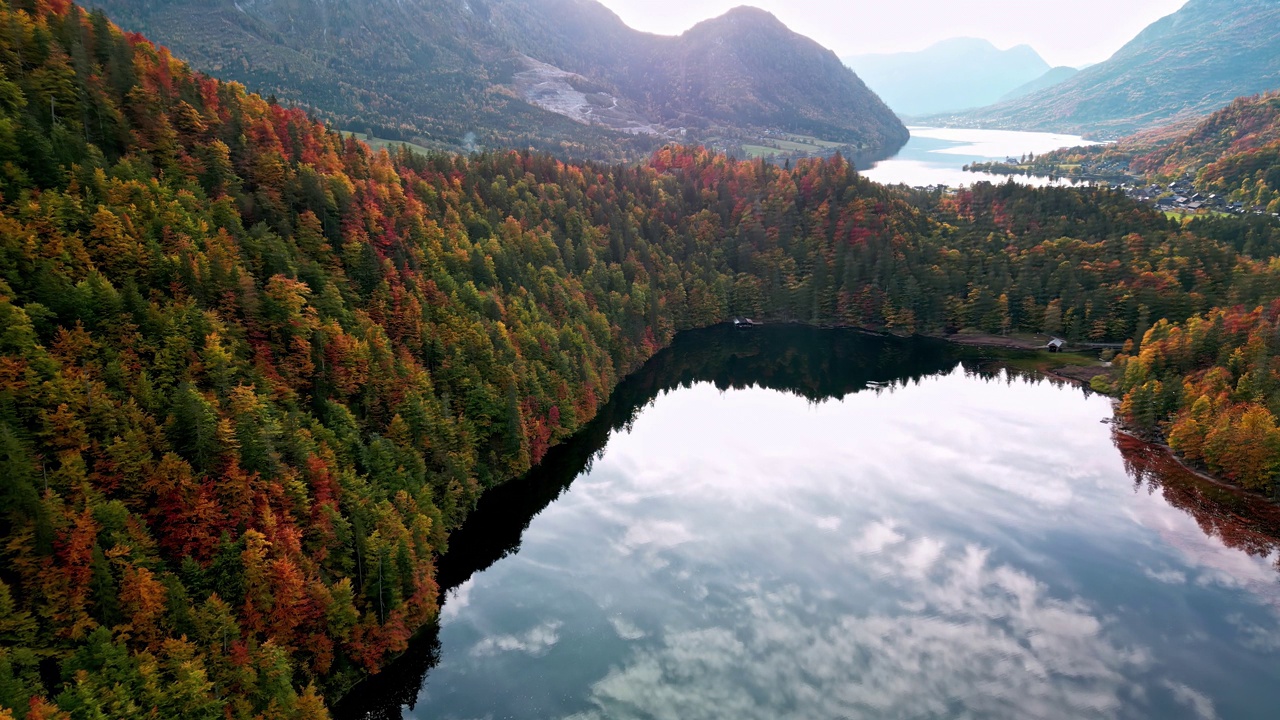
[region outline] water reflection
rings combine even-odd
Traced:
[[[445,557],[440,573],[449,592],[440,635],[422,639],[408,657],[353,696],[346,714],[379,717],[826,717],[1253,717],[1278,701],[1275,509],[1196,479],[1097,421],[1110,412],[1106,399],[993,372],[982,350],[801,328],[767,328],[746,333],[718,330],[686,336],[624,385],[598,421],[525,480],[490,494],[453,546],[474,551]]]
[[[1261,503],[1254,497],[1197,477],[1161,449],[1118,431],[1115,435],[1115,444],[1121,450],[1127,472],[1134,480],[1136,490],[1158,491],[1169,504],[1181,509],[1194,519],[1204,535],[1218,539],[1227,547],[1243,551],[1251,556],[1264,557],[1275,555],[1280,562],[1280,507],[1272,503]]]
[[[1051,133],[997,130],[912,127],[909,142],[891,158],[857,165],[868,179],[885,184],[904,184],[914,187],[940,185],[952,187],[968,186],[978,182],[1004,183],[1010,179],[1023,184],[1038,186],[1070,184],[1070,180],[1018,175],[1011,176],[966,172],[963,166],[978,162],[1004,161],[1011,157],[1020,158],[1028,153],[1037,155],[1061,148],[1096,144],[1077,136]]]

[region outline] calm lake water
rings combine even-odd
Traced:
[[[440,568],[448,593],[438,631],[426,633],[405,658],[353,694],[340,716],[421,718],[646,718],[682,720],[705,718],[1272,718],[1280,704],[1280,578],[1276,507],[1191,477],[1154,449],[1113,433],[1109,400],[1078,388],[1008,373],[975,348],[795,327],[766,327],[750,331],[719,329],[687,334],[623,385],[598,420],[528,477],[487,495]]]
[[[1052,182],[1046,178],[964,172],[963,166],[977,162],[1001,161],[1029,153],[1039,154],[1061,148],[1096,144],[1077,136],[1048,133],[993,130],[910,127],[911,138],[898,154],[889,159],[877,163],[861,173],[872,180],[886,184],[905,184],[913,187],[939,185],[954,187],[971,185],[980,181],[1005,182],[1011,177],[1017,182],[1039,186],[1068,183],[1063,180]]]

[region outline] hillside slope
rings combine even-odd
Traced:
[[[957,116],[937,120],[961,126],[1068,132],[1104,139],[1114,138],[1188,117],[1204,116],[1230,103],[1235,98],[1280,89],[1280,4],[1272,0],[1190,0],[1181,10],[1151,25],[1107,61],[1086,69],[1065,82],[1023,97]]]
[[[142,31],[205,71],[245,83],[249,88],[307,108],[344,129],[373,132],[377,137],[448,149],[530,146],[572,156],[632,160],[671,140],[706,142],[731,149],[772,129],[821,137],[856,150],[899,147],[907,138],[905,127],[829,52],[793,33],[768,14],[740,8],[674,39],[636,32],[595,0],[354,0],[340,4],[315,0],[179,0],[159,4],[145,0],[95,0],[122,27]]]
[[[1051,69],[1039,77],[1010,91],[1000,98],[1001,101],[1013,100],[1047,88],[1052,87],[1068,80],[1080,72],[1076,67],[1060,66]]]
[[[1077,177],[1122,182],[1138,179],[1146,183],[1158,183],[1162,185],[1155,197],[1145,188],[1137,192],[1152,199],[1164,193],[1163,183],[1178,181],[1183,195],[1191,195],[1189,185],[1204,194],[1217,194],[1212,205],[1218,208],[1238,204],[1233,210],[1266,213],[1280,213],[1280,92],[1241,98],[1198,122],[1143,132],[1111,144],[1077,148],[1068,148],[1044,154],[1020,167],[998,164],[988,169],[998,172],[1022,172],[1045,176]]]
[[[1006,50],[998,49],[988,41],[974,38],[956,38],[940,42],[919,52],[862,55],[844,58],[845,62],[899,115],[916,116],[965,110],[994,104],[1010,91],[1042,76],[1052,68],[1031,48],[1023,44]]]
[[[676,38],[633,32],[608,10],[591,0],[509,0],[494,5],[494,22],[519,50],[558,67],[604,82],[638,104],[646,114],[662,124],[702,131],[725,125],[771,128],[863,145],[901,143],[907,137],[899,122],[853,72],[844,67],[832,52],[789,29],[768,12],[740,6],[717,18],[703,21]]]

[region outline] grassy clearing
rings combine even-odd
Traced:
[[[1000,347],[1028,351],[1037,351],[1043,349],[1052,340],[1052,336],[1043,334],[1021,333],[1002,334],[998,335],[971,328],[965,328],[945,339],[964,344],[991,347]]]
[[[758,145],[743,144],[742,150],[747,157],[753,159],[761,157],[769,157],[786,152],[782,150]]]
[[[785,134],[759,138],[756,143],[742,144],[742,150],[749,158],[770,157],[781,154],[802,153],[810,153],[844,147],[848,144],[824,140],[810,136]]]
[[[374,151],[385,149],[390,152],[401,145],[407,145],[410,149],[420,153],[427,154],[433,152],[429,148],[412,143],[374,138],[370,139],[367,134],[363,133],[348,131],[343,131],[344,137],[350,136],[362,141],[369,145]]]
[[[1044,350],[1031,354],[1005,359],[1007,365],[1023,370],[1027,370],[1044,372],[1070,366],[1092,367],[1096,365],[1102,373],[1103,364],[1096,355],[1081,353],[1051,353]]]
[[[1052,353],[1043,351],[1017,356],[1006,356],[1000,363],[1012,371],[1053,376],[1074,380],[1083,384],[1102,394],[1111,395],[1114,391],[1117,379],[1116,370],[1091,353]]]
[[[1213,210],[1206,212],[1185,211],[1177,210],[1167,210],[1164,214],[1169,219],[1181,221],[1191,218],[1210,216],[1229,217],[1234,216],[1230,213]]]
[[[824,140],[811,136],[793,135],[789,137],[794,141],[801,142],[808,142],[819,147],[826,148],[836,148],[844,146],[848,144]]]

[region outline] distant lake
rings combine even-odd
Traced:
[[[1008,371],[986,350],[832,330],[769,325],[749,332],[720,328],[685,334],[626,382],[581,435],[554,450],[529,477],[487,493],[439,567],[445,597],[440,627],[349,698],[337,717],[572,719],[982,718],[1015,720],[1274,717],[1280,702],[1280,547],[1276,506],[1198,479],[1157,450],[1113,431],[1110,400],[1079,388]]]
[[[1003,183],[1012,177],[1017,182],[1039,186],[1070,183],[1064,179],[1053,183],[1044,178],[966,172],[961,168],[975,162],[1001,161],[1029,153],[1039,154],[1061,148],[1096,144],[1081,137],[1061,134],[996,130],[910,127],[911,139],[894,157],[876,163],[861,173],[870,180],[886,184],[905,184],[911,186],[943,185],[957,187],[983,181]]]

